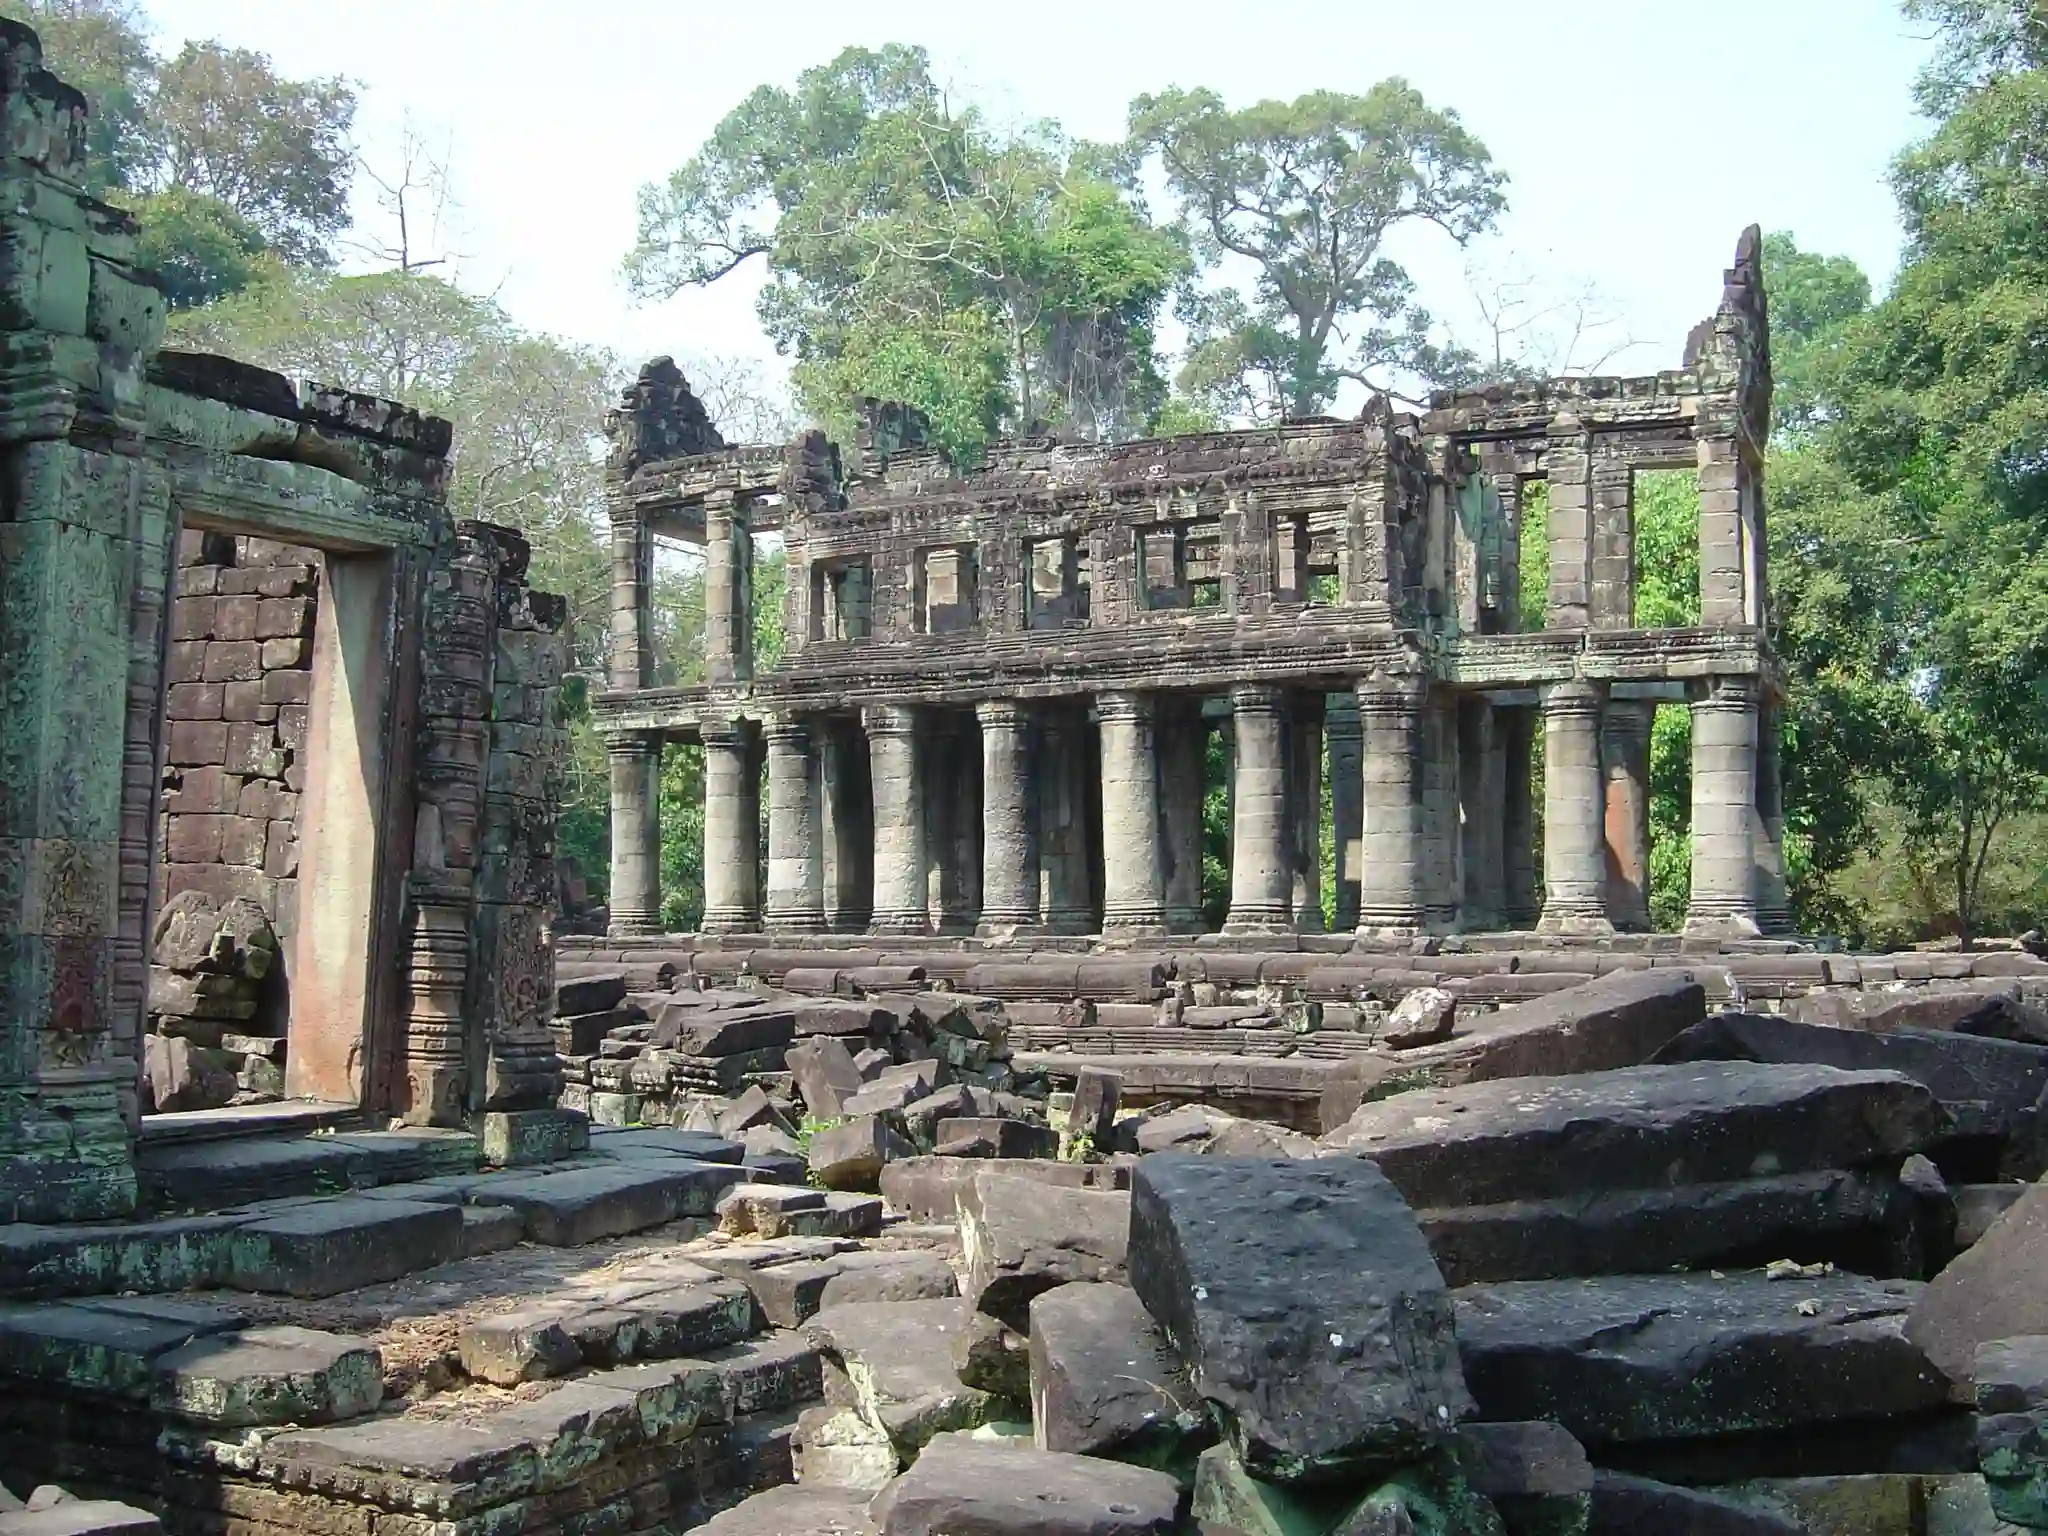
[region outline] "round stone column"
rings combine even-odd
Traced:
[[[929,932],[929,899],[924,867],[922,795],[917,775],[916,716],[910,706],[886,705],[867,708],[863,716],[868,741],[873,811],[873,892],[871,931],[880,934],[925,934]]]
[[[1727,938],[1758,937],[1754,835],[1759,698],[1754,680],[1744,677],[1720,677],[1697,684],[1691,700],[1692,838],[1690,897],[1684,932],[1689,936]]]
[[[1287,759],[1284,739],[1288,724],[1284,695],[1274,687],[1247,685],[1232,689],[1234,786],[1231,853],[1231,903],[1223,929],[1226,934],[1284,933],[1293,931],[1293,851],[1287,817]]]
[[[1545,749],[1544,906],[1539,925],[1540,932],[1572,936],[1598,936],[1614,932],[1606,908],[1606,857],[1600,747],[1600,727],[1605,688],[1577,679],[1545,686],[1542,691]]]
[[[749,781],[754,765],[745,730],[739,720],[705,720],[700,728],[704,751],[704,912],[701,926],[706,933],[744,933],[760,931],[758,789]]]
[[[819,774],[811,748],[811,732],[808,724],[788,716],[774,716],[764,725],[767,759],[768,801],[768,846],[767,927],[772,931],[790,933],[822,932],[825,927],[824,914]]]
[[[982,904],[977,932],[999,938],[1036,923],[1038,916],[1038,873],[1032,845],[1027,741],[1028,719],[1022,706],[1014,700],[991,700],[976,705],[982,755]]]
[[[1149,697],[1131,693],[1111,693],[1097,697],[1100,732],[1104,889],[1103,931],[1164,932],[1163,886],[1157,772],[1154,753],[1152,707]]]
[[[660,927],[658,785],[662,740],[658,733],[635,733],[608,739],[606,748],[610,777],[610,866],[609,933],[615,936],[657,933]]]
[[[1398,678],[1356,685],[1361,744],[1360,885],[1357,934],[1365,938],[1403,938],[1422,930],[1425,894],[1422,719],[1427,685],[1419,678]]]

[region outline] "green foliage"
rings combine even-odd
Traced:
[[[46,67],[83,92],[88,102],[86,189],[97,194],[132,186],[148,155],[141,128],[154,85],[157,61],[149,45],[147,17],[132,0],[0,0],[0,14],[35,27],[41,37]]]
[[[663,752],[659,789],[661,921],[666,932],[693,932],[701,921],[704,904],[703,748],[691,745],[672,745]]]
[[[207,194],[176,187],[123,202],[140,222],[137,262],[159,274],[171,309],[195,308],[245,289],[266,271],[264,234],[227,203]]]
[[[1153,324],[1166,295],[1187,268],[1184,250],[1111,181],[1109,158],[1044,126],[1000,134],[970,107],[955,107],[931,78],[924,50],[894,45],[854,49],[801,74],[793,90],[761,85],[727,116],[690,161],[640,195],[638,238],[624,265],[634,292],[652,298],[716,282],[758,255],[770,274],[757,307],[777,347],[796,356],[795,381],[803,406],[846,440],[860,396],[914,403],[929,417],[937,442],[956,458],[972,457],[992,433],[1055,427],[1089,437],[1129,436],[1152,416],[1164,391],[1153,360]]]
[[[1547,621],[1549,570],[1548,524],[1548,487],[1545,481],[1532,481],[1524,487],[1519,517],[1517,557],[1520,607],[1516,627],[1522,633],[1543,631]]]
[[[1871,294],[1870,280],[1850,258],[1802,252],[1791,234],[1780,231],[1765,235],[1763,249],[1767,285],[1774,392],[1773,430],[1783,436],[1808,431],[1825,419],[1824,380],[1839,366],[1853,320],[1868,310]]]
[[[1391,77],[1361,96],[1322,91],[1231,111],[1214,91],[1172,89],[1131,103],[1127,152],[1135,160],[1156,156],[1195,255],[1206,269],[1233,258],[1253,264],[1251,290],[1189,291],[1182,308],[1193,338],[1180,383],[1227,415],[1307,417],[1326,409],[1343,379],[1382,384],[1390,370],[1434,376],[1457,372],[1462,362],[1429,342],[1430,316],[1415,300],[1412,280],[1384,248],[1388,234],[1406,223],[1431,223],[1461,243],[1490,226],[1504,204],[1505,176],[1454,112],[1432,108],[1408,82]]]

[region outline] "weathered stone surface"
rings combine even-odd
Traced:
[[[1679,1487],[1621,1473],[1599,1470],[1594,1475],[1588,1536],[1646,1536],[1652,1532],[1674,1536],[1807,1536],[1803,1527],[1785,1516],[1709,1491]]]
[[[766,1050],[781,1050],[791,1044],[795,1035],[795,1016],[789,1009],[769,1007],[756,998],[749,1007],[728,1009],[706,1007],[692,1002],[679,1001],[665,1005],[655,1024],[650,1043],[689,1056],[718,1058]]]
[[[805,1410],[797,1420],[795,1463],[800,1486],[835,1489],[857,1494],[864,1505],[894,1478],[902,1462],[887,1434],[853,1406],[824,1406]]]
[[[1083,1068],[1077,1073],[1067,1121],[1067,1136],[1076,1143],[1084,1140],[1096,1150],[1107,1151],[1120,1105],[1122,1080],[1118,1073],[1096,1068]]]
[[[151,1035],[144,1043],[144,1070],[154,1111],[162,1113],[216,1109],[226,1106],[240,1089],[235,1076],[193,1042],[175,1035]]]
[[[903,1459],[914,1458],[933,1436],[945,1431],[972,1428],[986,1421],[996,1401],[990,1394],[964,1385],[953,1365],[953,1341],[968,1329],[973,1310],[958,1298],[911,1301],[867,1302],[826,1306],[804,1325],[805,1334],[844,1375],[864,1419],[884,1432]]]
[[[587,1116],[574,1111],[555,1109],[529,1109],[512,1111],[495,1111],[482,1116],[481,1139],[483,1162],[494,1167],[511,1167],[556,1162],[588,1149],[591,1135]]]
[[[1841,1275],[1773,1281],[1759,1271],[1717,1275],[1632,1276],[1475,1286],[1456,1292],[1458,1338],[1466,1376],[1483,1418],[1500,1421],[1545,1419],[1561,1424],[1588,1447],[1807,1427],[1937,1410],[1950,1401],[1950,1381],[1906,1335],[1906,1318],[1923,1288],[1914,1283]]]
[[[729,1164],[693,1163],[675,1157],[622,1163],[615,1167],[576,1168],[526,1177],[493,1179],[488,1189],[490,1200],[519,1210],[531,1240],[551,1246],[569,1247],[642,1230],[686,1216],[710,1217],[722,1192],[745,1179],[744,1170]]]
[[[1956,1214],[1955,1244],[1958,1250],[1972,1246],[1988,1231],[1991,1225],[2027,1193],[2029,1185],[2014,1183],[1995,1184],[1965,1184],[1951,1187],[1950,1191]]]
[[[934,1150],[938,1156],[1015,1159],[1050,1158],[1058,1154],[1058,1134],[1046,1126],[1013,1118],[963,1117],[937,1121]]]
[[[1180,1512],[1180,1491],[1172,1478],[1149,1470],[948,1434],[931,1443],[917,1461],[876,1500],[870,1513],[882,1536],[1172,1536]]]
[[[1230,1442],[1253,1475],[1279,1482],[1311,1482],[1368,1475],[1433,1452],[1469,1407],[1442,1278],[1404,1201],[1376,1167],[1348,1159],[1269,1161],[1196,1157],[1174,1153],[1143,1158],[1133,1172],[1129,1267],[1132,1286],[1188,1367],[1195,1388],[1218,1409]]]
[[[1931,1282],[1913,1307],[1910,1335],[1937,1367],[1959,1381],[1969,1381],[1977,1346],[2000,1339],[2048,1334],[2048,1287],[2038,1282],[2048,1271],[2048,1182],[2037,1184],[1991,1225],[1981,1238]]]
[[[155,1515],[119,1502],[94,1500],[73,1500],[40,1509],[0,1515],[0,1536],[161,1536],[163,1527]]]
[[[1991,1507],[2000,1519],[2028,1528],[2048,1528],[2048,1337],[2032,1336],[1989,1342],[1975,1350],[1974,1365],[1977,1464],[1987,1484]]]
[[[1805,1022],[1882,1032],[1905,1029],[1946,1032],[2048,1045],[2048,1013],[2026,1002],[2018,983],[2009,979],[1946,983],[1898,991],[1842,988],[1816,991],[1786,1001],[1785,1016]]]
[[[844,1117],[846,1100],[859,1093],[865,1085],[852,1055],[838,1039],[823,1034],[799,1040],[786,1051],[785,1061],[808,1114],[817,1121]]]
[[[919,1156],[891,1162],[884,1168],[880,1180],[882,1194],[892,1209],[917,1220],[951,1220],[957,1213],[958,1193],[983,1172],[1000,1172],[1063,1188],[1128,1189],[1128,1168],[1121,1164],[1089,1164],[1043,1160],[990,1159]]]
[[[871,1192],[877,1190],[884,1165],[895,1158],[914,1155],[915,1148],[876,1114],[860,1114],[842,1124],[819,1129],[812,1136],[805,1153],[813,1180],[829,1189]]]
[[[1308,1532],[1348,1536],[1400,1536],[1417,1531],[1459,1532],[1475,1536],[1502,1536],[1503,1526],[1491,1504],[1473,1490],[1452,1460],[1441,1454],[1399,1469],[1376,1486],[1288,1487],[1252,1478],[1229,1445],[1218,1445],[1200,1454],[1195,1472],[1192,1512],[1204,1531],[1234,1531],[1249,1536],[1300,1536]]]
[[[733,1185],[720,1196],[716,1210],[720,1230],[732,1235],[756,1233],[768,1237],[784,1235],[784,1218],[796,1212],[823,1210],[825,1202],[824,1192],[801,1187],[748,1183]]]
[[[1076,1282],[1041,1293],[1030,1304],[1029,1393],[1035,1442],[1041,1449],[1089,1455],[1120,1455],[1159,1464],[1182,1448],[1197,1446],[1208,1437],[1206,1415],[1186,1373],[1136,1294],[1123,1284]]]
[[[1005,1402],[1004,1417],[1025,1417],[1029,1414],[1030,1388],[1028,1340],[983,1311],[971,1313],[966,1329],[953,1340],[954,1371],[963,1384],[989,1393]]]
[[[501,1251],[515,1246],[522,1240],[525,1231],[524,1220],[518,1211],[506,1206],[488,1205],[470,1205],[461,1208],[462,1222],[461,1257],[471,1258]]]
[[[157,1358],[151,1400],[156,1410],[193,1422],[228,1428],[290,1424],[322,1424],[352,1418],[373,1410],[382,1398],[382,1361],[376,1348],[363,1339],[297,1327],[275,1326],[200,1340]]]
[[[962,1190],[958,1207],[966,1274],[963,1293],[972,1304],[1020,1333],[1028,1332],[1030,1301],[1040,1293],[1072,1281],[1123,1281],[1130,1225],[1131,1197],[1125,1192],[1057,1188],[1005,1173],[986,1173]]]
[[[389,1280],[460,1257],[463,1234],[461,1211],[453,1205],[349,1197],[312,1203],[297,1211],[252,1222],[240,1228],[231,1239],[232,1283],[239,1289],[282,1293],[305,1297],[324,1297]]]
[[[875,1528],[867,1518],[868,1496],[848,1488],[824,1486],[809,1480],[756,1494],[694,1528],[700,1536],[873,1536]]]
[[[547,1297],[523,1308],[482,1318],[464,1327],[456,1340],[464,1374],[503,1386],[564,1375],[582,1365],[623,1364],[634,1360],[671,1358],[731,1344],[754,1330],[754,1308],[745,1286],[694,1266],[676,1266],[663,1279],[643,1278],[609,1285],[578,1287],[568,1295]]]
[[[914,1250],[901,1252],[860,1252],[806,1259],[740,1271],[735,1274],[752,1292],[763,1316],[777,1327],[798,1327],[823,1307],[856,1303],[924,1300],[957,1295],[957,1282],[951,1267],[934,1254]]]
[[[1441,988],[1423,987],[1407,992],[1373,1036],[1374,1044],[1393,1050],[1404,1050],[1448,1040],[1454,1032],[1457,999]]]
[[[152,1384],[156,1359],[193,1341],[233,1330],[245,1320],[236,1310],[148,1297],[148,1307],[112,1302],[0,1306],[0,1372],[10,1377],[120,1395],[146,1396]]]
[[[1584,1531],[1589,1518],[1594,1472],[1582,1446],[1559,1425],[1541,1421],[1520,1423],[1470,1423],[1460,1426],[1456,1442],[1457,1462],[1471,1488],[1495,1507],[1509,1536],[1570,1536]]]

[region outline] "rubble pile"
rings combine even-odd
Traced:
[[[286,1043],[284,1009],[272,1005],[266,989],[280,965],[278,937],[260,904],[242,896],[222,901],[203,891],[186,890],[170,898],[159,911],[154,927],[148,1001],[149,1035],[145,1043],[142,1093],[144,1112],[201,1110],[277,1100],[283,1096]]]

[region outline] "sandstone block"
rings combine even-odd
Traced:
[[[343,1196],[249,1224],[237,1232],[231,1246],[232,1277],[236,1288],[306,1297],[324,1297],[389,1280],[454,1259],[461,1251],[462,1219],[457,1206]]]
[[[1133,1291],[1121,1284],[1078,1282],[1045,1291],[1031,1300],[1029,1315],[1029,1393],[1035,1442],[1041,1449],[1089,1455],[1130,1454],[1151,1461],[1151,1452],[1200,1443],[1208,1430],[1202,1404],[1172,1350]]]
[[[1160,1472],[959,1435],[947,1435],[934,1442],[873,1504],[870,1516],[883,1536],[1169,1536],[1177,1527],[1181,1492],[1173,1479]]]
[[[1131,1217],[1131,1196],[1125,1192],[1059,1188],[1001,1173],[982,1173],[960,1192],[959,1203],[960,1232],[968,1270],[962,1293],[980,1310],[998,1318],[1020,1334],[1028,1332],[1031,1301],[1036,1295],[1073,1281],[1124,1281]]]
[[[928,1300],[841,1304],[823,1308],[804,1325],[805,1335],[845,1377],[862,1416],[886,1434],[900,1458],[913,1459],[937,1433],[974,1427],[986,1421],[995,1401],[989,1394],[963,1385],[953,1366],[953,1341],[968,1328],[973,1309],[957,1297]]]
[[[188,1421],[226,1428],[335,1422],[370,1412],[382,1398],[381,1359],[377,1350],[364,1339],[289,1326],[276,1326],[199,1340],[159,1358],[151,1397],[154,1409]]]

